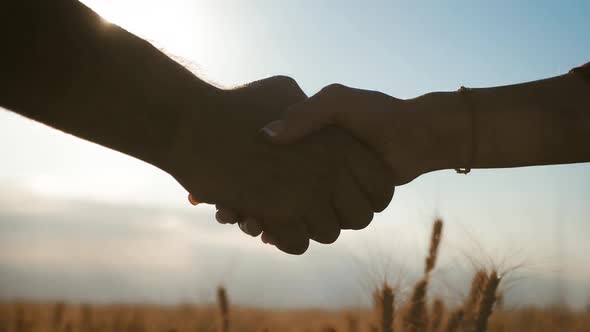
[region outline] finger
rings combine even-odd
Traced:
[[[373,211],[371,205],[354,180],[349,174],[342,174],[339,179],[339,182],[333,195],[332,201],[332,205],[343,229],[362,229],[369,225],[373,217]]]
[[[245,86],[246,90],[253,90],[262,91],[264,95],[270,94],[274,97],[280,98],[285,100],[286,104],[294,104],[303,100],[307,97],[296,81],[290,77],[281,75],[277,75],[252,82]]]
[[[387,163],[359,142],[360,147],[351,149],[347,155],[347,162],[353,178],[356,182],[358,186],[368,199],[374,212],[381,212],[388,206],[392,199],[394,192],[394,180],[393,173]]]
[[[262,227],[261,223],[257,220],[253,218],[246,218],[245,220],[238,222],[238,224],[241,230],[245,233],[254,237],[256,237],[262,233]]]
[[[216,205],[217,211],[215,216],[217,221],[222,224],[234,224],[239,221],[239,215],[234,210],[218,205]]]
[[[304,253],[309,246],[309,236],[306,225],[302,222],[280,223],[282,224],[274,223],[267,223],[265,222],[263,226],[264,230],[263,237],[263,242],[265,240],[274,245],[283,252],[295,255],[300,255]]]
[[[332,207],[329,205],[319,207],[311,212],[306,219],[307,228],[311,239],[319,243],[330,244],[336,241],[340,234],[340,229],[341,227],[338,219]]]
[[[261,132],[265,134],[273,143],[286,144],[294,142],[334,122],[335,108],[331,104],[329,100],[330,96],[324,91],[320,91],[319,93],[288,108],[284,113],[282,119],[271,122],[261,129]]]
[[[196,199],[193,195],[189,193],[188,198],[189,202],[194,206],[198,205],[200,202],[200,201]]]
[[[275,241],[270,233],[266,232],[263,232],[261,236],[261,239],[263,243],[267,244],[274,245]]]

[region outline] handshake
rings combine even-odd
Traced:
[[[160,167],[172,175],[190,193],[189,198],[192,204],[205,203],[216,204],[218,222],[239,225],[244,232],[291,254],[303,254],[312,240],[325,244],[334,243],[343,229],[361,229],[370,224],[374,213],[384,210],[391,201],[395,186],[406,183],[423,173],[445,167],[437,162],[436,156],[443,152],[434,148],[440,146],[431,124],[426,124],[422,109],[409,107],[411,103],[377,92],[350,88],[336,84],[325,87],[309,99],[292,78],[277,75],[233,90],[216,90],[208,95],[206,107],[196,114],[185,112],[179,126],[173,148]]]
[[[460,167],[496,168],[583,162],[589,162],[590,121],[588,99],[589,63],[565,75],[511,86],[429,93],[413,99],[401,100],[379,92],[351,88],[337,84],[330,85],[308,98],[293,79],[279,75],[229,90],[219,89],[205,82],[147,42],[115,25],[106,25],[98,15],[78,1],[30,3],[16,1],[0,29],[7,32],[0,64],[0,106],[65,132],[145,161],[169,173],[188,191],[190,202],[216,204],[218,222],[239,225],[244,232],[291,254],[303,254],[312,240],[322,243],[334,243],[343,229],[362,229],[370,223],[374,213],[384,210],[392,199],[395,186],[402,185],[427,172]]]
[[[76,136],[148,162],[171,174],[190,194],[190,201],[217,204],[217,220],[223,223],[238,223],[243,231],[294,255],[305,252],[311,240],[326,244],[336,241],[342,229],[362,229],[370,223],[374,213],[384,210],[392,198],[395,186],[406,183],[425,172],[448,167],[443,161],[450,159],[442,144],[467,126],[461,112],[431,112],[439,104],[427,96],[410,101],[403,101],[378,92],[354,89],[335,84],[308,98],[292,78],[276,76],[230,90],[223,90],[208,84],[148,43],[115,25],[106,25],[98,15],[78,1],[48,2],[42,5],[16,2],[3,22],[0,31],[7,31],[5,47],[0,64],[0,106],[29,118]],[[438,125],[434,116],[454,121],[452,126]],[[22,25],[28,27],[17,34],[7,33]],[[451,150],[460,155],[466,150],[454,145]]]
[[[301,254],[307,250],[310,240],[328,244],[336,241],[342,229],[362,229],[370,223],[374,213],[384,210],[392,199],[395,186],[402,185],[427,172],[460,167],[495,168],[589,162],[590,121],[588,85],[590,81],[590,62],[558,77],[507,86],[429,93],[413,99],[401,100],[379,92],[349,88],[339,84],[329,85],[308,99],[293,79],[286,77],[272,77],[230,90],[219,89],[203,81],[145,41],[114,25],[106,25],[98,15],[78,1],[38,2],[16,2],[10,7],[5,20],[0,20],[0,33],[5,32],[0,73],[0,106],[65,132],[151,163],[172,175],[189,193],[190,202],[216,204],[218,222],[236,224],[245,232],[290,254]]]

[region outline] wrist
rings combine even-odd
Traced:
[[[197,153],[205,158],[210,147],[215,145],[213,141],[220,138],[221,132],[221,124],[224,118],[224,100],[227,96],[227,91],[212,86],[204,91],[201,87],[185,98],[177,98],[174,106],[167,111],[170,125],[162,126],[156,122],[152,127],[157,130],[162,139],[162,145],[154,147],[151,152],[156,158],[152,164],[174,176],[185,162],[188,154],[193,155]],[[194,172],[201,171],[194,168]]]
[[[468,165],[471,161],[471,143],[471,118],[463,97],[458,92],[433,92],[407,101],[415,116],[416,123],[425,130],[426,141],[428,145],[425,149],[426,165],[427,171],[470,167],[474,165]]]

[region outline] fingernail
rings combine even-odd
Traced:
[[[198,205],[200,202],[196,199],[190,194],[189,193],[188,198],[189,202],[193,205]]]
[[[282,120],[278,120],[270,123],[261,129],[261,132],[267,136],[268,137],[273,138],[280,134],[284,129],[284,123]]]

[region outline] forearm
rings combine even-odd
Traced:
[[[4,32],[13,31],[4,39],[8,44],[3,46],[0,82],[0,106],[74,135],[133,156],[160,167],[174,141],[178,126],[187,119],[187,113],[193,113],[206,112],[219,90],[199,80],[190,72],[145,41],[116,26],[103,21],[93,12],[77,1],[56,1],[52,2],[37,2],[33,5],[12,5],[9,21],[2,23]],[[198,123],[194,123],[195,131],[199,130]]]
[[[430,94],[410,101],[422,109],[432,120],[434,130],[440,138],[440,164],[435,169],[464,167],[483,168],[494,168],[586,162],[590,162],[590,85],[577,75],[569,74],[548,79],[503,87],[472,89],[464,93],[455,92]],[[475,140],[472,139],[471,111],[475,117],[476,125]],[[475,155],[473,156],[472,144],[476,144]]]

